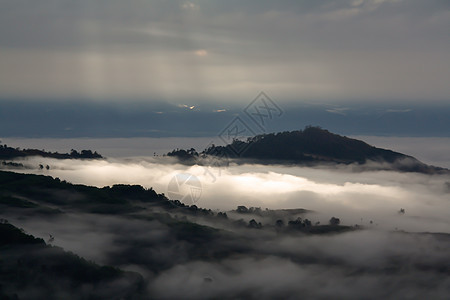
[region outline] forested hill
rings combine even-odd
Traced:
[[[58,159],[101,159],[104,157],[95,151],[93,152],[90,150],[81,150],[80,152],[72,149],[70,153],[47,152],[43,150],[33,149],[23,149],[10,147],[6,145],[0,145],[0,159],[11,159],[23,157],[36,156],[46,157]]]
[[[363,141],[332,133],[319,127],[308,126],[303,130],[258,135],[247,139],[246,141],[236,140],[225,146],[218,146],[212,145],[197,156],[207,155],[230,158],[259,163],[317,164],[315,163],[363,164],[371,161],[383,164],[388,164],[390,168],[400,171],[428,173],[449,172],[445,169],[426,165],[413,157],[393,151],[372,146]],[[168,156],[177,156],[182,159],[186,160],[186,155],[195,156],[196,152],[191,149],[185,153],[181,150],[169,153]]]
[[[325,160],[325,161],[354,162],[363,163],[369,160],[380,160],[388,162],[393,162],[399,159],[412,157],[389,150],[374,147],[360,140],[350,138],[329,132],[330,131],[317,127],[306,127],[305,129],[296,131],[264,134],[249,138],[245,141],[234,140],[232,143],[224,147],[220,146],[213,146],[205,150],[205,154],[210,154],[224,151],[233,157],[237,157],[261,159],[289,160],[302,161]]]

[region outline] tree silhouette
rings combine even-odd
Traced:
[[[329,220],[329,224],[332,225],[336,226],[340,224],[340,219],[335,217],[333,217]]]

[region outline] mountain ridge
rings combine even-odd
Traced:
[[[352,164],[361,165],[373,162],[378,164],[378,169],[391,169],[404,172],[416,172],[429,174],[444,173],[450,173],[449,169],[427,165],[412,156],[386,149],[376,147],[368,144],[364,141],[336,134],[320,127],[307,126],[304,130],[290,131],[275,133],[263,134],[248,138],[244,141],[235,138],[231,144],[223,146],[212,145],[200,153],[196,153],[195,149],[185,150],[178,150],[170,152],[166,155],[176,157],[185,163],[203,163],[202,159],[210,156],[227,160],[231,159],[238,163],[246,162],[264,164],[288,164],[313,166],[319,164]]]

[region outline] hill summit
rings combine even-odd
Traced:
[[[430,173],[448,172],[447,169],[426,165],[415,158],[395,151],[375,147],[368,144],[363,141],[336,134],[320,127],[307,126],[304,130],[289,131],[259,135],[242,140],[235,139],[232,143],[225,146],[212,145],[199,154],[191,149],[187,151],[181,150],[173,151],[167,155],[190,161],[194,158],[209,156],[226,157],[238,162],[248,162],[264,164],[270,163],[283,164],[301,164],[312,165],[321,163],[336,164],[356,164],[360,165],[372,162],[379,164],[377,168],[394,169],[398,171]]]

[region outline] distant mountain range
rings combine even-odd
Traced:
[[[319,127],[308,126],[303,130],[257,135],[244,141],[236,139],[230,144],[223,146],[212,145],[199,154],[193,149],[172,151],[166,155],[177,157],[181,160],[188,163],[197,162],[201,163],[205,157],[212,156],[227,159],[231,159],[236,162],[267,164],[297,164],[306,165],[329,164],[354,164],[361,165],[373,162],[377,165],[371,168],[384,169],[391,169],[406,172],[416,172],[432,174],[437,173],[448,173],[448,169],[427,165],[411,156],[385,149],[374,147],[362,141],[332,133]]]

